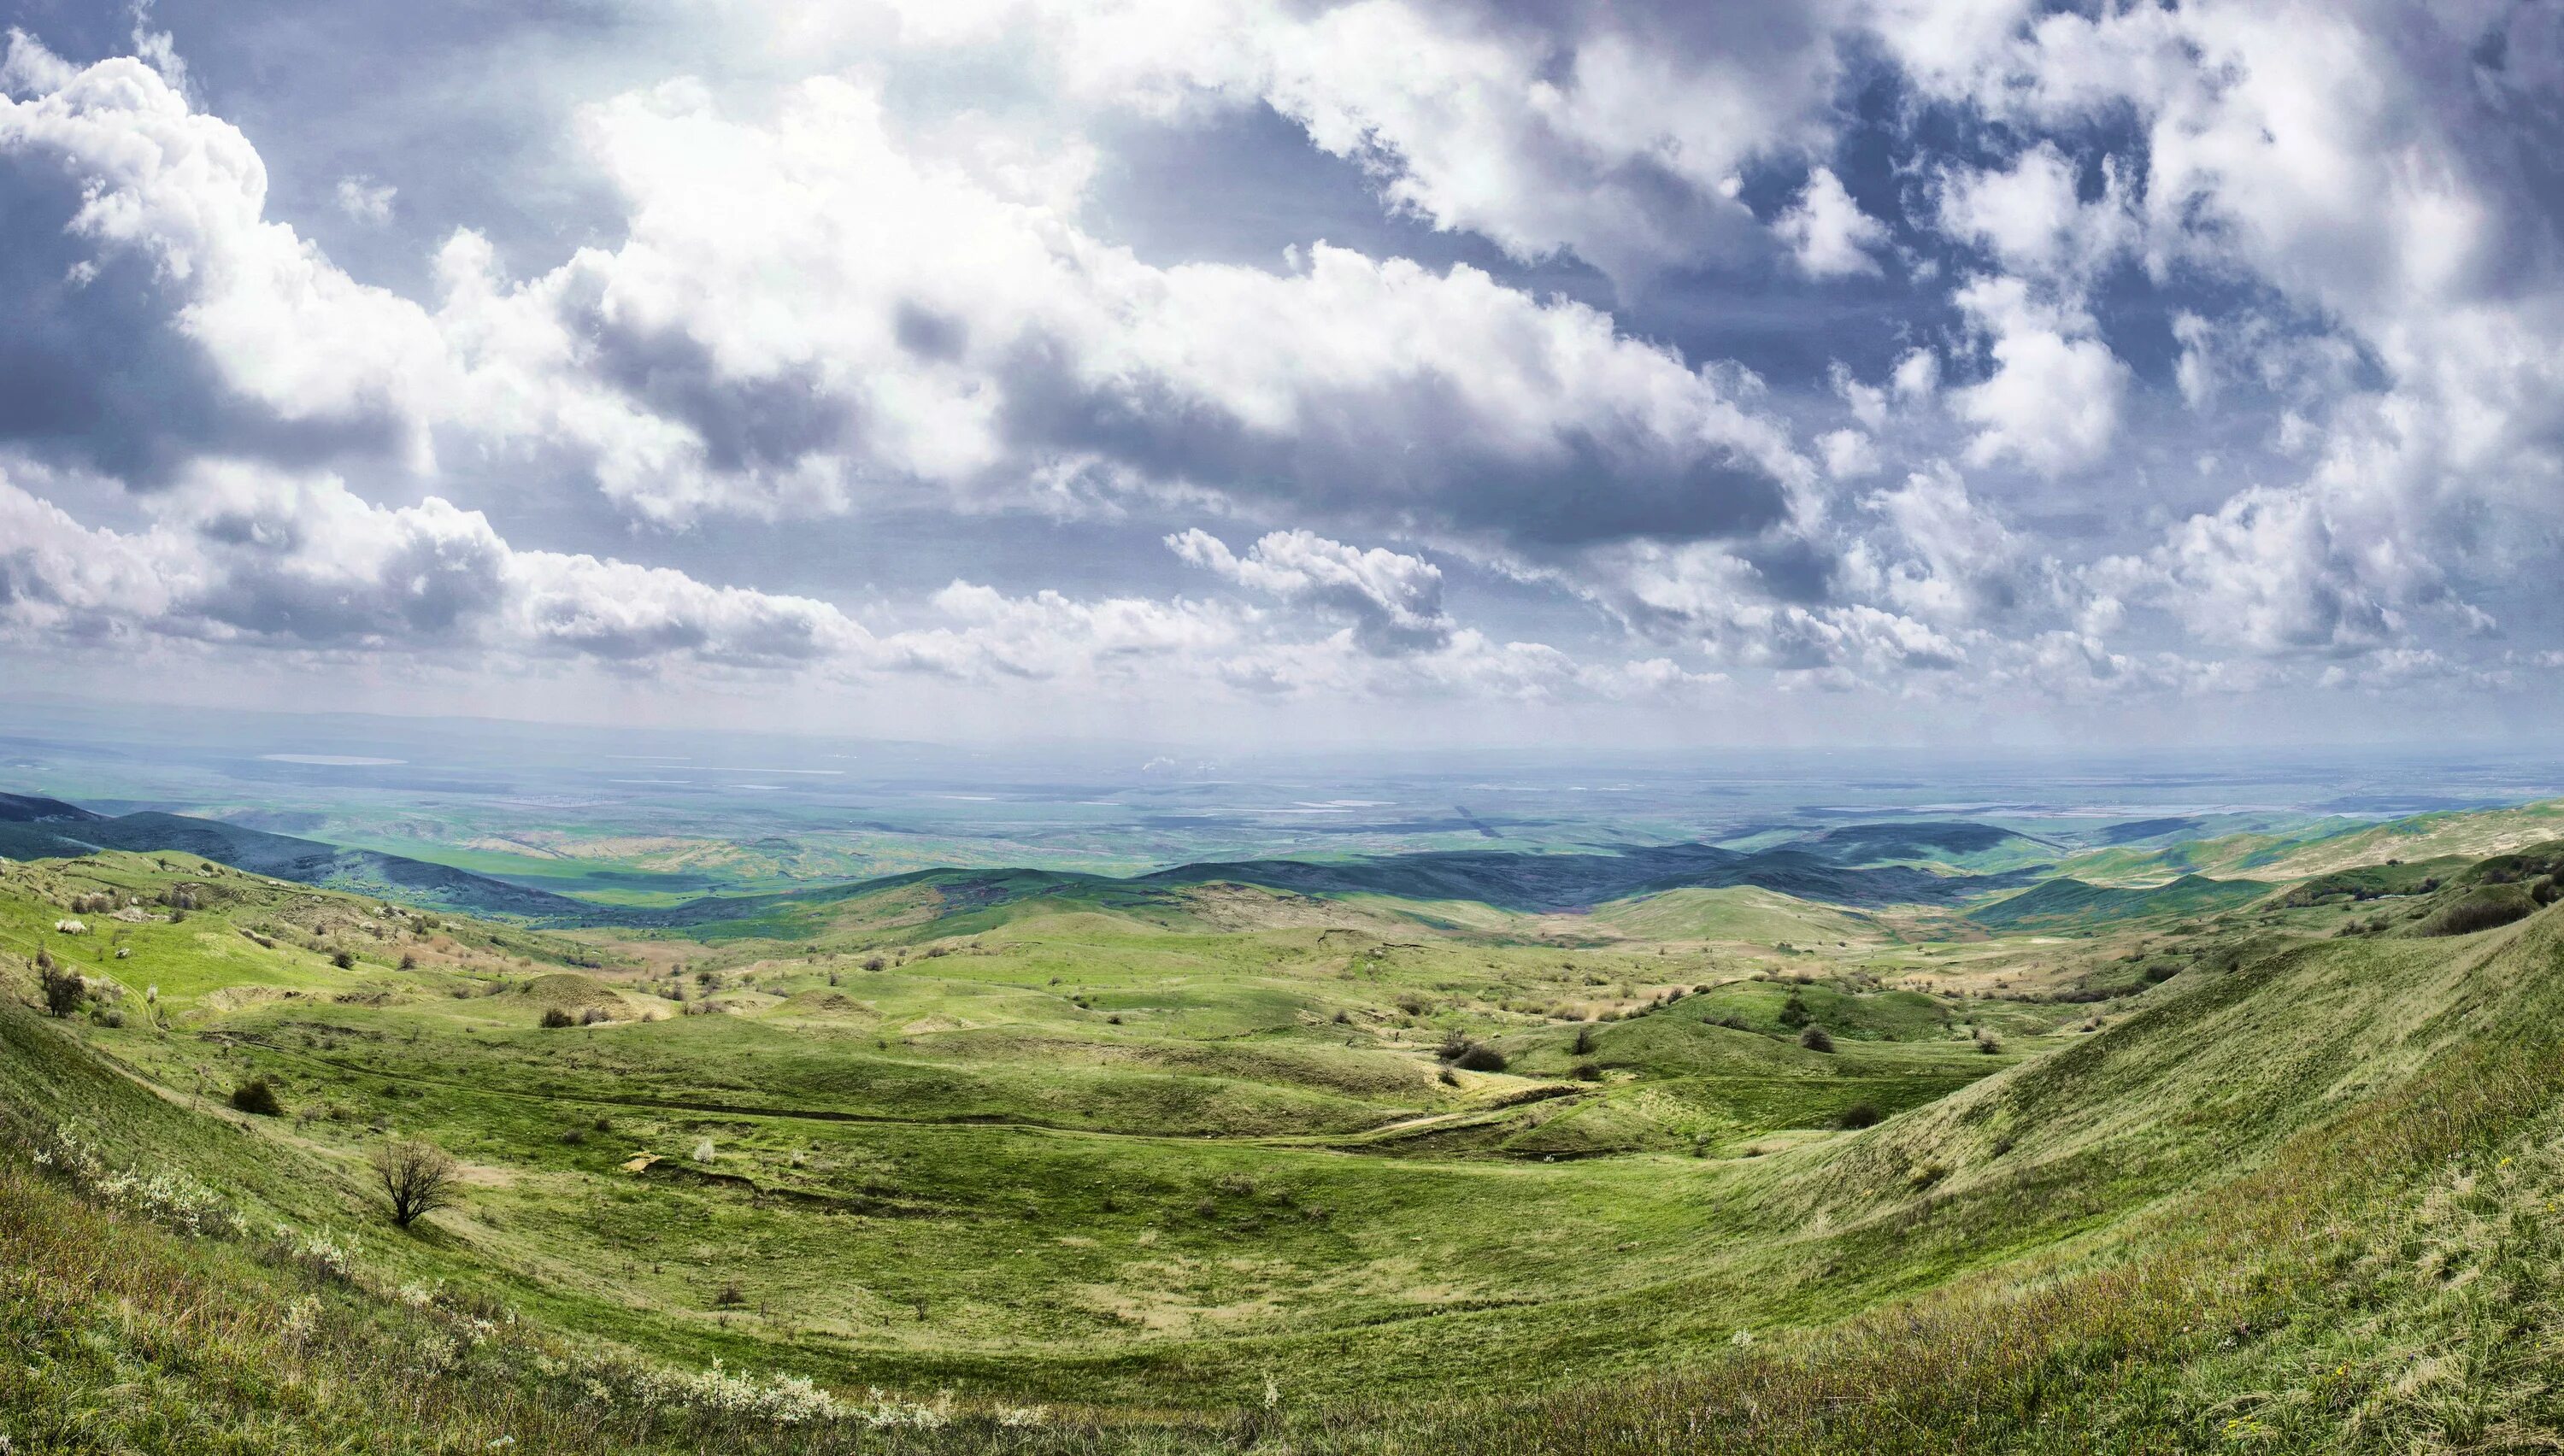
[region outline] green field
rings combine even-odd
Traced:
[[[544,932],[271,881],[188,856],[116,853],[0,867],[1,1430],[23,1450],[477,1450],[510,1435],[525,1449],[1587,1451],[1681,1449],[2531,1449],[2556,1407],[2540,1316],[2555,1259],[2564,950],[2550,910],[2564,853],[2533,850],[2262,886],[2118,890],[2059,879],[1969,914],[1835,908],[1753,888],[1662,891],[1568,915],[1202,884],[1138,893],[1100,882],[919,880],[689,927]],[[388,1223],[365,1159],[392,1139],[426,1139],[459,1160],[457,1202],[404,1231]],[[86,979],[45,1015],[39,959]],[[276,1092],[273,1116],[230,1106],[253,1080]]]

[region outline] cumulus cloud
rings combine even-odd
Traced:
[[[1868,574],[1867,585],[1898,610],[1928,621],[1959,627],[1986,626],[2036,602],[2055,603],[2054,563],[2034,557],[2030,547],[1986,505],[1972,498],[1962,482],[1947,471],[1933,475],[1915,474],[1895,488],[1871,493],[1861,504],[1887,527],[1882,538],[1854,555],[1851,570]]]
[[[189,452],[252,452],[308,460],[354,448],[386,449],[423,464],[434,397],[449,371],[446,352],[424,312],[399,296],[353,282],[287,226],[265,217],[267,174],[258,152],[234,126],[196,110],[165,74],[133,58],[73,70],[13,32],[7,73],[19,84],[49,84],[26,97],[0,98],[0,377],[14,386],[15,407],[0,406],[0,437],[63,447],[94,465],[143,480],[163,475]],[[166,347],[172,333],[194,347]]]
[[[947,622],[889,635],[881,640],[874,659],[886,667],[963,678],[1054,679],[1157,669],[1163,659],[1205,654],[1238,641],[1248,619],[1214,605],[1125,597],[1080,602],[1052,589],[1017,597],[990,586],[956,580],[933,596],[931,605]]]
[[[577,104],[561,158],[600,210],[569,256],[470,231],[422,240],[433,158],[368,156],[414,194],[327,163],[278,194],[363,226],[365,262],[407,243],[433,253],[433,284],[410,297],[360,281],[279,217],[260,150],[200,104],[165,36],[126,59],[75,66],[19,36],[0,59],[0,459],[135,492],[105,531],[16,485],[0,496],[0,617],[19,638],[153,639],[322,652],[475,651],[612,664],[925,672],[974,683],[1175,680],[1251,693],[1601,697],[1694,690],[1718,670],[1909,690],[2258,691],[2273,683],[2496,685],[2470,668],[2492,604],[2533,631],[2557,611],[2536,580],[2564,528],[2564,260],[2541,158],[2563,143],[2564,38],[2526,8],[2253,5],[2038,7],[2017,0],[1821,0],[1786,7],[1274,0],[896,0],[881,6],[665,7],[705,31],[686,77]],[[1365,175],[1393,225],[1213,263],[1120,228],[1107,180],[1133,127],[1273,132],[1271,113]],[[881,600],[877,636],[815,598],[716,584],[760,522],[825,519],[834,542],[860,542],[874,517],[976,525],[1033,513],[1120,534],[1072,595],[974,568],[932,598]],[[629,525],[688,572],[510,545],[508,491],[554,530]],[[1551,642],[1624,629],[1640,661],[1477,633],[1443,604],[1454,560]],[[1164,599],[1110,579],[1166,547],[1236,591]],[[1806,328],[1734,327],[1779,257]],[[1383,256],[1415,222],[1492,241],[1431,246],[1487,268]],[[1857,206],[1840,179],[1885,157],[1900,185]],[[907,87],[899,68],[924,60],[969,86]],[[1184,520],[1251,520],[1237,548]],[[1764,373],[1701,351],[1731,336]]]
[[[390,220],[397,189],[390,184],[377,182],[366,176],[350,176],[339,179],[334,190],[335,204],[341,213],[356,221],[380,226]]]
[[[1253,543],[1241,558],[1209,533],[1194,528],[1167,537],[1167,545],[1187,562],[1287,601],[1303,602],[1353,621],[1356,641],[1371,654],[1394,656],[1443,648],[1452,640],[1456,625],[1442,609],[1440,568],[1419,557],[1379,548],[1361,549],[1302,530],[1270,532]]]
[[[1829,168],[1816,167],[1798,202],[1774,221],[1774,229],[1789,245],[1800,268],[1811,277],[1821,279],[1880,272],[1871,251],[1886,240],[1886,228],[1861,210]]]
[[[208,463],[158,498],[151,527],[133,534],[89,527],[12,481],[0,482],[0,623],[19,634],[172,640],[296,651],[561,658],[652,667],[674,663],[743,670],[822,664],[866,651],[869,635],[835,607],[813,599],[710,585],[680,572],[576,554],[516,549],[498,535],[485,517],[431,498],[412,508],[365,504],[332,475],[286,475],[240,463]]]
[[[2123,163],[2106,155],[2097,166],[2101,188],[2095,200],[2083,201],[2078,166],[2052,142],[2042,142],[2024,151],[2008,168],[1956,169],[1942,176],[1938,214],[1945,233],[1984,248],[2007,273],[2030,277],[2084,280],[2136,245],[2138,234]]]
[[[1960,291],[1955,301],[1984,335],[1993,373],[1982,382],[1950,391],[1951,410],[1979,429],[1967,455],[1977,465],[2010,459],[2051,478],[2098,464],[2117,437],[2130,372],[2096,333],[2092,319],[2078,308],[2042,300],[2020,278],[1982,278]]]
[[[1813,475],[1781,424],[1752,409],[1753,381],[1620,334],[1608,314],[1565,300],[1539,301],[1465,266],[1439,271],[1315,245],[1290,275],[1223,265],[1153,266],[1087,235],[1047,205],[994,192],[968,170],[904,148],[872,88],[829,79],[793,87],[770,119],[732,118],[701,88],[678,82],[587,109],[579,132],[629,214],[624,240],[522,283],[500,276],[489,243],[464,233],[443,248],[435,310],[357,284],[264,210],[265,172],[249,142],[135,63],[104,63],[0,113],[0,152],[56,189],[18,216],[34,227],[63,216],[81,268],[131,260],[148,273],[88,276],[82,304],[139,314],[107,331],[125,339],[161,320],[202,347],[183,395],[257,402],[272,422],[389,432],[424,467],[432,432],[538,465],[570,461],[637,515],[673,523],[708,513],[800,514],[926,491],[985,502],[1042,480],[1278,498],[1328,513],[1537,542],[1644,533],[1716,536],[1761,528]],[[98,334],[72,311],[58,351],[26,366],[90,380],[113,371],[60,355]],[[144,436],[136,402],[103,434]],[[1576,484],[1605,473],[1615,489],[1570,502]]]
[[[2335,532],[2317,498],[2309,493],[2254,490],[2240,495],[2214,514],[2193,517],[2173,529],[2164,543],[2143,559],[2119,558],[2100,564],[2095,577],[2120,593],[2165,606],[2199,637],[2263,653],[2306,652],[2337,655],[2387,647],[2403,625],[2386,592],[2358,558],[2355,545]]]

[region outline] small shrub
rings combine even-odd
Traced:
[[[399,969],[406,971],[415,970],[418,965],[418,958],[414,952],[404,952],[399,961]]]
[[[230,1097],[230,1103],[237,1111],[258,1116],[274,1117],[283,1115],[281,1101],[273,1085],[266,1078],[254,1078],[237,1086]]]
[[[1799,991],[1793,988],[1777,1018],[1782,1026],[1795,1028],[1809,1025],[1814,1019]]]
[[[714,1294],[713,1303],[716,1308],[728,1309],[743,1306],[748,1301],[739,1279],[733,1278],[725,1281]]]
[[[1847,1131],[1863,1129],[1877,1125],[1883,1119],[1880,1110],[1871,1104],[1865,1102],[1853,1104],[1843,1109],[1834,1120],[1834,1127]]]
[[[1804,1028],[1799,1037],[1799,1045],[1811,1051],[1822,1053],[1833,1053],[1834,1047],[1832,1039],[1820,1026],[1812,1023]]]
[[[1502,1052],[1492,1047],[1481,1044],[1471,1046],[1455,1059],[1454,1065],[1462,1070],[1485,1073],[1502,1072],[1508,1065],[1508,1059]]]
[[[1438,1080],[1442,1085],[1456,1087],[1460,1085],[1460,1080],[1455,1071],[1446,1066],[1437,1073]]]
[[[330,956],[331,963],[337,968],[344,970],[355,968],[355,957],[351,951],[341,948],[332,952]]]
[[[1571,1048],[1572,1055],[1583,1056],[1592,1054],[1597,1049],[1597,1041],[1592,1025],[1580,1026]]]
[[[568,1028],[578,1023],[566,1009],[556,1008],[548,1008],[541,1013],[539,1026],[547,1029]]]
[[[579,1018],[582,1025],[593,1025],[605,1023],[611,1020],[611,1014],[602,1007],[590,1006],[583,1010]]]
[[[1603,1076],[1602,1070],[1598,1065],[1589,1062],[1579,1064],[1572,1069],[1572,1074],[1576,1079],[1589,1082],[1600,1082]]]
[[[40,952],[38,961],[40,988],[47,1011],[58,1017],[68,1017],[80,1010],[87,999],[87,987],[83,977],[77,972],[55,964],[48,955]]]

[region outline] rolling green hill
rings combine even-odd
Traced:
[[[2091,885],[2075,879],[2062,877],[1970,911],[1969,918],[1979,924],[2003,930],[2077,929],[2155,919],[2209,915],[2268,897],[2271,887],[2256,881],[2217,881],[2193,874],[2163,885],[2143,889]]]
[[[2520,1446],[2559,1413],[2551,1358],[2530,1339],[2564,1255],[2544,1211],[2564,1190],[2564,925],[2547,905],[2564,848],[2536,847],[2417,874],[2352,872],[2295,888],[2183,881],[2144,892],[2053,881],[1950,924],[1936,992],[1896,988],[1931,921],[1899,929],[1747,888],[1680,889],[1596,910],[1618,938],[1564,944],[1518,915],[1440,929],[1423,908],[1225,885],[932,875],[777,904],[760,923],[537,932],[246,875],[186,855],[103,853],[0,871],[0,1431],[33,1450],[362,1449],[1097,1451],[2366,1449]],[[427,1139],[460,1159],[459,1201],[404,1233],[386,1223],[364,1159],[395,1138]],[[2050,997],[2094,955],[2155,955],[2171,968],[2095,1003]],[[2091,950],[2021,934],[2067,924],[2101,935]],[[254,1080],[276,1097],[274,1116],[229,1105]],[[49,1016],[39,958],[72,994]]]

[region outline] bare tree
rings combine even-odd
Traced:
[[[421,1216],[438,1209],[456,1206],[459,1170],[453,1158],[441,1148],[424,1141],[402,1140],[381,1144],[372,1154],[372,1166],[390,1201],[393,1221],[405,1229]]]

